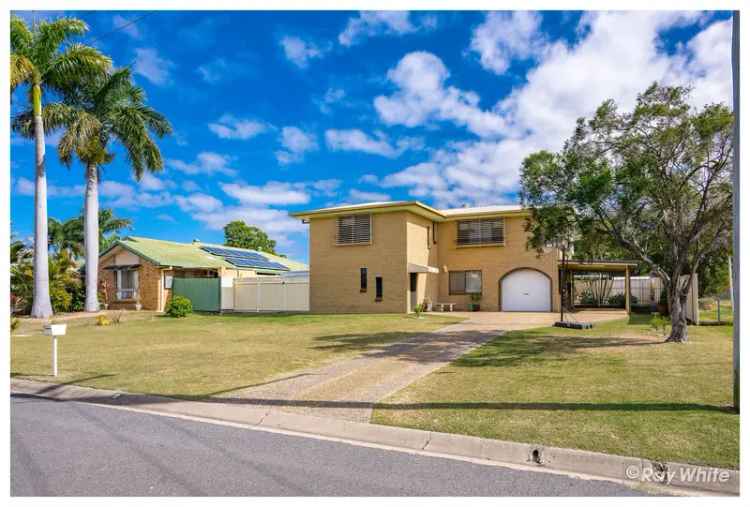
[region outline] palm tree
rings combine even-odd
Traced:
[[[84,22],[73,18],[63,18],[50,22],[42,22],[29,29],[24,21],[17,17],[12,17],[10,24],[11,57],[10,62],[10,79],[11,93],[20,85],[24,84],[29,86],[29,98],[33,114],[32,132],[35,140],[35,215],[33,271],[34,283],[31,316],[41,318],[50,317],[53,312],[49,291],[49,274],[47,244],[47,186],[44,162],[45,148],[45,128],[42,118],[42,97],[44,92],[68,90],[77,83],[108,71],[112,61],[95,49],[81,44],[66,43],[73,37],[85,33],[88,28]]]
[[[113,243],[121,239],[120,235],[118,233],[123,229],[129,229],[132,225],[132,220],[127,218],[119,218],[115,217],[111,209],[104,209],[99,212],[99,248],[102,250],[109,248]]]
[[[83,253],[83,239],[82,228],[80,224],[80,218],[74,218],[61,222],[54,218],[49,218],[48,223],[49,244],[56,252],[67,251],[71,258],[79,258]]]
[[[86,311],[98,311],[98,261],[100,241],[98,226],[98,184],[100,167],[112,161],[114,155],[107,149],[113,140],[124,146],[137,181],[141,178],[145,170],[156,172],[164,168],[160,151],[150,134],[162,137],[172,132],[171,126],[165,117],[146,104],[144,91],[133,84],[130,69],[124,68],[92,81],[83,86],[74,88],[65,93],[63,101],[47,105],[43,111],[44,123],[65,129],[58,145],[58,154],[62,162],[70,166],[75,155],[86,168],[86,180],[84,214],[84,243],[86,262]],[[14,127],[21,132],[28,132],[31,126],[31,113],[27,111],[14,118]]]

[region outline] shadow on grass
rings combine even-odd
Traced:
[[[291,407],[345,409],[373,409],[394,411],[417,410],[483,410],[506,411],[514,410],[576,412],[621,412],[625,413],[650,412],[711,412],[734,413],[732,407],[710,405],[697,403],[661,402],[646,403],[642,402],[624,402],[620,403],[602,402],[432,402],[406,403],[385,403],[361,401],[323,400],[298,400],[251,398],[207,398],[199,402],[208,404],[245,405],[249,407],[265,407],[278,408]],[[66,401],[75,401],[122,406],[149,404],[168,404],[183,401],[187,398],[173,395],[122,394],[117,398],[105,393],[101,395],[91,395],[66,398]],[[57,385],[32,394],[12,394],[13,397],[24,398],[39,397],[55,390]]]
[[[101,374],[77,378],[64,382],[56,382],[55,377],[49,374],[41,374],[17,372],[11,372],[11,378],[34,377],[38,379],[41,378],[45,378],[49,379],[49,382],[55,382],[37,392],[39,395],[53,391],[61,386],[76,385],[85,382],[102,378],[114,377],[118,375],[114,374]]]

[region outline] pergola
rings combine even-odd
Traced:
[[[565,294],[564,289],[569,280],[571,286],[567,293],[570,299],[570,306],[573,306],[572,296],[574,292],[574,277],[567,275],[577,273],[594,273],[621,274],[624,276],[625,284],[624,290],[625,298],[625,308],[628,314],[631,312],[630,295],[630,278],[632,270],[637,267],[637,262],[626,260],[560,260],[559,263],[559,284],[561,296],[561,304],[563,304],[562,298]]]

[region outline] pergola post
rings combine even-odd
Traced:
[[[629,266],[625,266],[625,308],[627,313],[629,314],[631,313],[630,290],[630,273]]]

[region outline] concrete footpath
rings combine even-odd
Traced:
[[[11,382],[11,393],[35,396],[64,401],[78,401],[177,417],[184,417],[245,425],[253,428],[304,434],[359,444],[372,445],[397,450],[470,460],[487,464],[527,467],[538,470],[640,485],[673,494],[739,494],[739,471],[666,462],[659,463],[643,459],[598,453],[427,431],[377,425],[287,412],[271,406],[249,406],[245,403],[233,403],[229,401],[187,401],[157,396],[122,393],[61,384],[50,384],[14,378]]]

